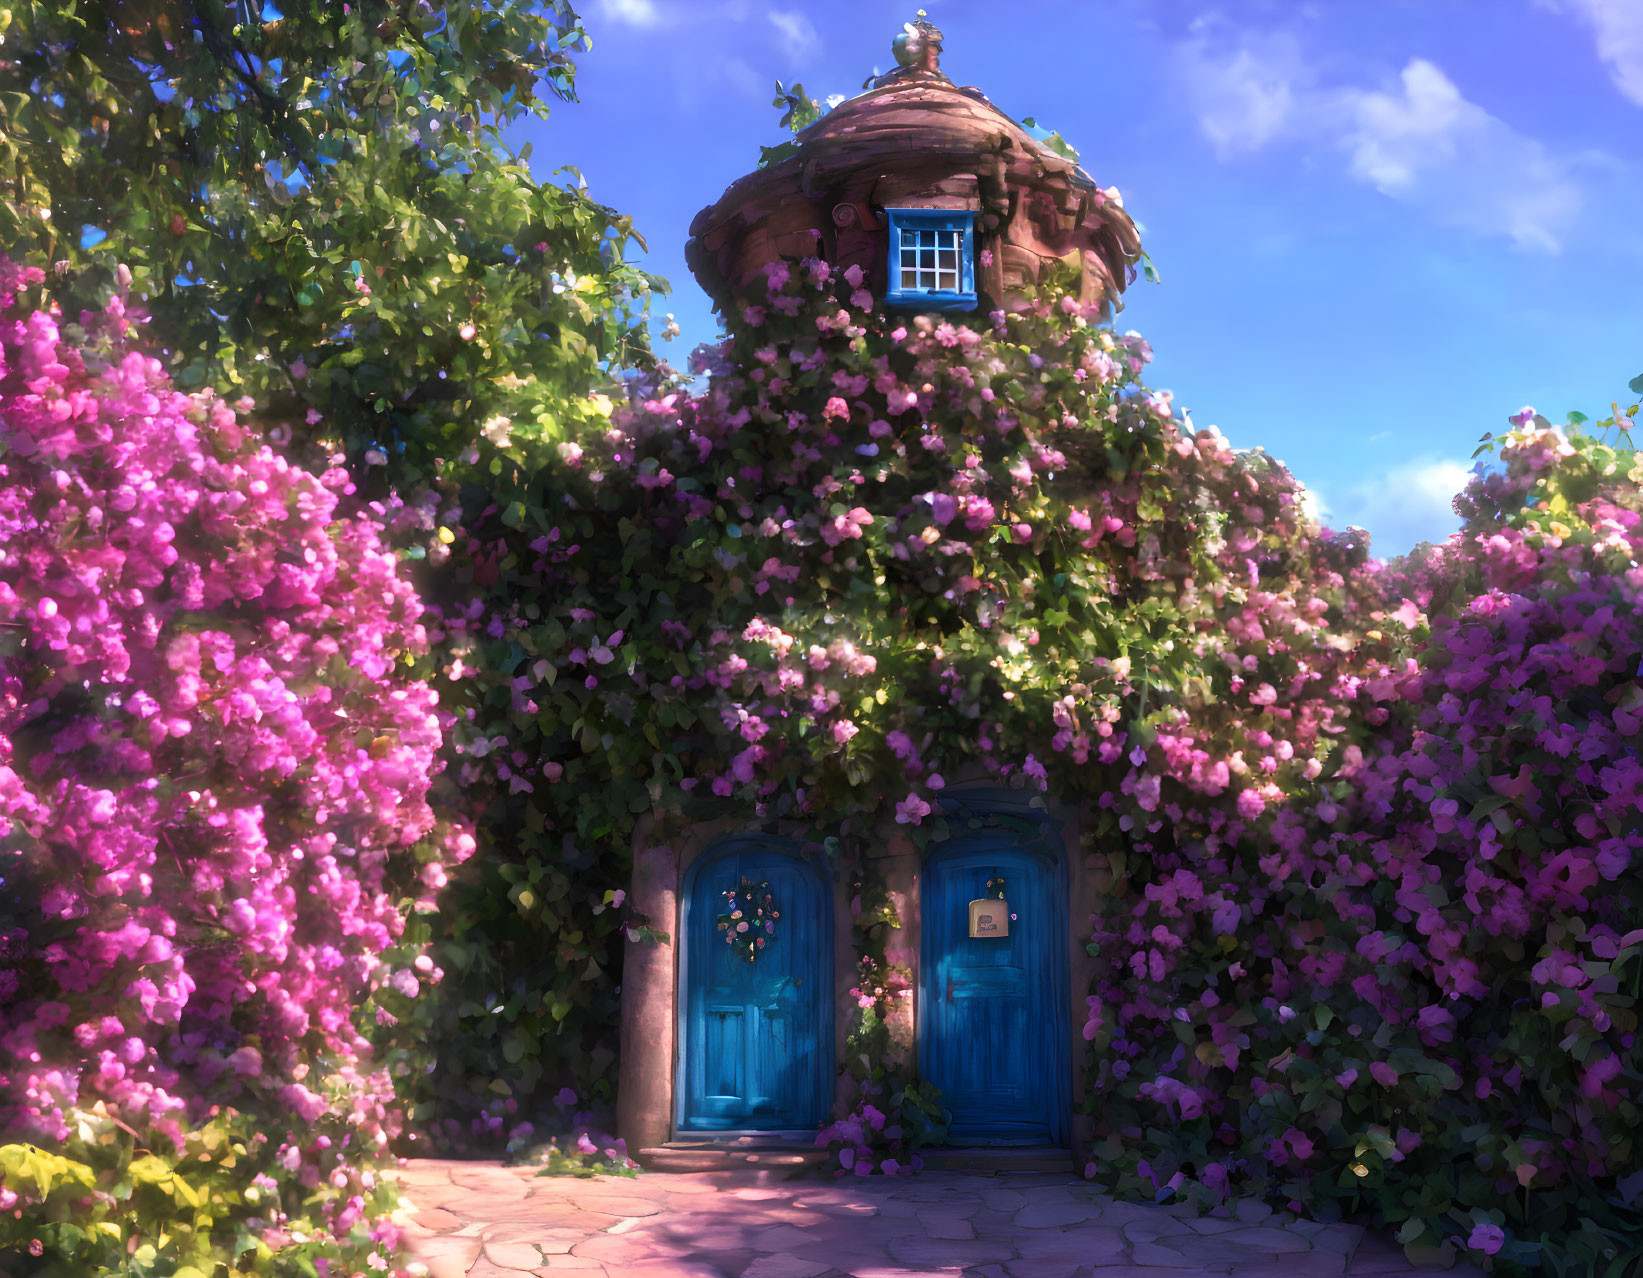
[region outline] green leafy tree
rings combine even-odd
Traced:
[[[591,412],[588,395],[613,365],[649,362],[642,306],[662,282],[624,263],[632,224],[575,186],[540,182],[501,142],[505,127],[575,93],[571,49],[589,44],[576,15],[562,0],[366,0],[348,5],[327,0],[100,0],[44,0],[0,6],[0,244],[16,258],[55,265],[66,312],[101,304],[123,263],[146,302],[177,385],[249,396],[276,439],[341,447],[367,496],[427,479],[435,457],[481,461],[473,446],[483,433],[498,452],[538,434],[560,439]]]

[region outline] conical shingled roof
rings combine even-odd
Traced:
[[[796,153],[738,180],[691,224],[685,259],[700,283],[722,309],[732,296],[754,297],[762,291],[762,265],[783,256],[821,256],[841,267],[856,261],[877,281],[873,292],[882,297],[883,277],[882,209],[889,207],[967,209],[976,213],[977,281],[986,302],[997,306],[1006,292],[1040,280],[1057,262],[1075,256],[1084,273],[1083,301],[1118,300],[1142,254],[1139,237],[1115,190],[1103,191],[1080,166],[1034,139],[1021,124],[1000,112],[978,88],[956,86],[938,67],[941,33],[922,19],[896,45],[902,64],[795,136]]]

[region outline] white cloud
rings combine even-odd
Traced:
[[[1561,13],[1573,12],[1592,29],[1599,58],[1604,62],[1617,89],[1634,103],[1643,107],[1643,4],[1636,0],[1536,0],[1540,7]]]
[[[1281,141],[1346,153],[1348,174],[1437,222],[1482,235],[1508,235],[1516,246],[1555,254],[1584,201],[1573,170],[1594,157],[1563,158],[1466,99],[1441,68],[1426,59],[1411,59],[1394,85],[1378,89],[1323,83],[1291,34],[1232,31],[1200,18],[1176,51],[1178,74],[1203,132],[1222,161]],[[1610,0],[1567,0],[1600,6]]]
[[[1281,34],[1270,37],[1254,36],[1255,49],[1243,44],[1230,58],[1212,56],[1204,33],[1207,23],[1202,18],[1192,23],[1193,38],[1177,48],[1177,56],[1187,93],[1197,112],[1199,123],[1221,160],[1259,148],[1286,130],[1294,114],[1295,96],[1292,81],[1303,73],[1294,39]]]
[[[1552,154],[1540,141],[1521,135],[1477,105],[1466,100],[1442,70],[1424,59],[1414,59],[1403,69],[1399,92],[1340,90],[1336,96],[1337,117],[1348,120],[1337,143],[1350,154],[1350,172],[1387,195],[1416,207],[1435,221],[1480,233],[1509,235],[1518,247],[1559,253],[1562,235],[1580,209],[1581,195],[1568,161]]]
[[[797,11],[770,10],[767,14],[770,23],[776,30],[783,53],[792,61],[815,50],[819,43],[817,30],[808,17]]]
[[[1347,141],[1353,152],[1352,171],[1389,195],[1412,187],[1417,172],[1453,162],[1457,146],[1457,134],[1487,118],[1480,108],[1464,102],[1454,84],[1432,63],[1416,58],[1402,71],[1403,95],[1346,90],[1344,100],[1352,105],[1359,128]]]
[[[639,28],[655,27],[661,20],[661,15],[653,0],[600,0],[600,13],[611,21]]]
[[[1472,474],[1465,464],[1428,455],[1392,468],[1345,491],[1324,522],[1338,530],[1354,524],[1371,532],[1371,554],[1383,560],[1406,552],[1421,541],[1440,542],[1459,529],[1461,521],[1452,508],[1453,497],[1464,489]]]
[[[1302,487],[1299,498],[1299,506],[1305,517],[1324,526],[1333,526],[1333,511],[1327,500],[1319,490],[1309,487]]]

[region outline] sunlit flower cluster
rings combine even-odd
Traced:
[[[351,488],[341,468],[313,477],[249,436],[228,403],[173,391],[156,362],[127,346],[131,321],[119,296],[68,334],[55,311],[18,304],[42,273],[0,262],[0,795],[0,871],[12,896],[0,972],[5,1077],[0,1080],[0,1126],[14,1137],[86,1157],[120,1127],[204,1176],[188,1142],[216,1121],[246,1155],[217,1187],[245,1193],[241,1219],[278,1228],[289,1219],[341,1240],[374,1210],[374,1162],[404,1121],[387,1072],[373,1068],[362,1030],[376,990],[412,999],[439,969],[387,963],[410,907],[432,908],[436,872],[474,849],[473,836],[436,819],[426,800],[443,736],[434,692],[395,673],[400,657],[426,649],[420,602],[381,541],[374,512],[339,520],[337,498]]]

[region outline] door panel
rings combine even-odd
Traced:
[[[921,881],[922,968],[918,1032],[921,1076],[943,1091],[942,1103],[953,1115],[950,1140],[967,1142],[1062,1143],[1067,1133],[1068,1043],[1066,1028],[1064,895],[1057,890],[1057,866],[1051,858],[1005,840],[954,840],[926,860]],[[1009,936],[970,938],[968,902],[986,896],[986,883],[996,870],[1004,876],[1011,920]]]
[[[819,868],[775,849],[751,845],[702,865],[689,883],[681,925],[685,948],[682,993],[677,1127],[679,1131],[813,1129],[824,1120],[833,1071],[830,994],[832,982],[831,897]],[[724,894],[743,881],[766,882],[780,916],[773,936],[752,964],[740,957],[715,924],[726,907]]]

